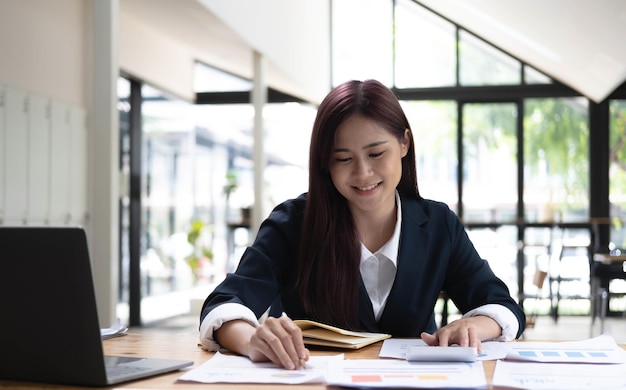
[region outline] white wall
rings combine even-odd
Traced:
[[[86,14],[89,2],[81,0],[56,0],[52,1],[40,0],[1,0],[0,5],[0,80],[13,86],[61,101],[77,107],[86,107],[88,101],[86,84],[89,74],[86,64],[89,60],[85,55],[85,47],[90,44]]]
[[[195,95],[193,88],[193,74],[195,57],[193,49],[168,36],[166,32],[151,27],[131,14],[124,12],[120,12],[120,36],[125,37],[120,42],[119,50],[120,67],[123,71],[159,88],[187,101],[195,101]]]

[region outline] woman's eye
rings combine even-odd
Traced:
[[[347,162],[351,160],[351,158],[350,157],[338,158],[340,157],[336,158],[336,161],[342,163],[343,163]]]
[[[384,151],[380,151],[382,152],[371,153],[370,156],[372,158],[376,158],[382,156],[384,153]]]

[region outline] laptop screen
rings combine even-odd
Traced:
[[[21,227],[0,227],[0,311],[2,315],[2,325],[0,333],[0,344],[2,348],[3,362],[0,366],[0,378],[54,383],[106,385],[106,377],[96,304],[85,232],[79,228]]]

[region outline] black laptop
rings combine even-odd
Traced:
[[[0,379],[35,382],[95,386],[104,386],[142,378],[176,370],[192,365],[192,361],[104,355],[97,312],[93,282],[85,232],[82,228],[60,227],[0,227],[0,364]]]

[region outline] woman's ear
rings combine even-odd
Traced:
[[[401,142],[401,153],[403,158],[407,155],[411,142],[411,138],[412,140],[410,129],[406,128],[404,133],[403,138]]]

